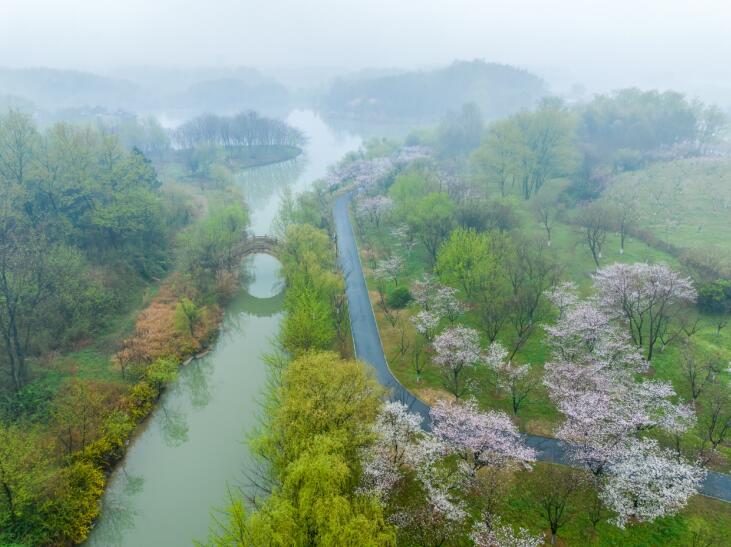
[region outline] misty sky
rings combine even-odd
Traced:
[[[347,68],[432,66],[458,58],[481,58],[533,68],[541,67],[597,76],[604,74],[658,74],[673,78],[680,74],[711,81],[728,80],[731,48],[731,3],[719,0],[517,0],[496,2],[491,0],[366,0],[359,2],[347,0],[0,0],[0,65],[72,67],[96,70],[122,65],[245,65],[261,67],[326,66]]]

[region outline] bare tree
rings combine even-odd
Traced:
[[[708,385],[711,384],[720,370],[718,359],[700,357],[687,343],[680,361],[683,373],[688,385],[691,398],[695,403]]]
[[[590,250],[597,269],[600,268],[600,261],[602,257],[602,250],[609,230],[611,225],[611,215],[608,209],[604,205],[594,202],[581,208],[578,217],[578,222],[581,227],[584,238]]]
[[[558,532],[575,514],[575,502],[585,481],[585,475],[579,471],[556,465],[550,465],[543,469],[534,484],[534,492],[535,498],[541,508],[541,512],[551,531],[551,545],[556,545]]]
[[[426,363],[425,354],[425,342],[418,336],[411,349],[412,363],[416,376],[417,383],[421,382],[421,377]]]
[[[550,247],[552,240],[552,232],[558,211],[558,204],[547,198],[545,194],[541,193],[535,198],[534,209],[534,213],[546,232],[547,240],[547,246]]]
[[[725,441],[731,428],[731,397],[724,386],[714,384],[713,388],[709,390],[703,400],[703,411],[700,416],[699,421],[699,425],[703,439],[702,451],[705,452],[705,448],[710,445],[711,452],[715,453],[719,445]]]
[[[542,245],[534,245],[528,242],[522,242],[517,247],[514,257],[506,263],[506,268],[512,292],[508,308],[508,322],[512,325],[514,332],[509,359],[513,358],[518,351],[522,348],[543,318],[546,307],[545,292],[557,283],[559,272],[557,265],[546,256],[545,249]]]
[[[637,220],[638,212],[637,206],[638,200],[638,192],[635,190],[623,190],[615,194],[612,199],[613,205],[612,215],[616,230],[619,234],[620,238],[620,254],[624,254],[626,238]]]

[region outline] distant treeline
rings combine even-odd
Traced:
[[[1,96],[12,96],[15,103],[19,99],[38,111],[101,106],[139,111],[152,111],[173,108],[189,109],[199,112],[214,108],[220,112],[232,112],[246,108],[280,111],[288,107],[291,99],[288,89],[278,82],[254,69],[244,67],[230,68],[177,69],[161,67],[137,68],[132,67],[118,70],[115,75],[102,75],[79,71],[42,68],[29,68],[17,69],[0,67],[0,106],[3,101]]]
[[[298,146],[304,143],[305,139],[304,134],[299,130],[280,120],[264,117],[252,111],[228,117],[211,114],[200,115],[186,122],[173,132],[172,139],[175,146],[181,149],[190,149],[202,146],[221,146],[225,148],[244,146]]]
[[[476,60],[469,62],[456,62],[449,66],[438,70],[405,72],[401,74],[370,78],[344,80],[336,80],[322,100],[321,106],[332,114],[377,119],[413,119],[435,120],[450,110],[457,110],[465,103],[476,103],[487,120],[506,116],[533,105],[547,93],[544,83],[540,78],[526,71],[509,66]]]

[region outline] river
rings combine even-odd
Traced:
[[[266,367],[262,357],[272,349],[272,339],[277,335],[282,315],[282,284],[277,260],[267,255],[256,255],[245,259],[246,283],[226,309],[220,335],[210,353],[186,366],[166,391],[150,417],[140,428],[124,459],[110,478],[103,501],[102,513],[86,544],[92,546],[166,547],[191,545],[194,540],[205,540],[212,521],[212,510],[227,506],[228,489],[243,483],[243,471],[251,460],[245,440],[255,426],[266,381]],[[311,111],[294,111],[287,117],[290,123],[304,131],[308,138],[303,155],[294,161],[253,169],[237,174],[237,181],[250,207],[251,231],[258,236],[269,233],[278,209],[282,190],[288,186],[295,194],[308,189],[314,180],[324,175],[328,166],[359,146],[361,138],[349,133],[335,131]]]

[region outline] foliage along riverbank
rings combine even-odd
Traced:
[[[370,427],[378,411],[382,390],[363,364],[342,357],[350,352],[342,279],[338,271],[333,240],[325,229],[330,223],[325,195],[316,191],[295,200],[286,198],[277,224],[282,236],[278,254],[286,283],[285,314],[278,342],[278,352],[270,357],[270,385],[262,410],[262,425],[248,441],[259,464],[247,474],[251,482],[246,490],[233,495],[231,505],[215,523],[209,542],[216,545],[250,545],[308,543],[327,545],[385,545],[393,543],[393,534],[385,523],[378,504],[373,498],[354,494],[359,474],[356,450],[371,436]],[[246,501],[254,501],[256,511],[250,511]]]
[[[2,369],[12,365],[9,383],[3,377],[0,433],[0,543],[16,545],[64,545],[82,542],[99,512],[106,477],[125,452],[137,425],[149,415],[167,382],[173,378],[181,362],[205,348],[215,338],[222,307],[237,287],[242,247],[249,215],[236,192],[224,191],[209,194],[205,217],[199,219],[186,194],[162,187],[151,164],[141,152],[123,150],[114,136],[88,128],[60,124],[40,134],[26,117],[13,113],[0,120],[2,210],[4,287],[0,304],[0,325],[23,333],[24,346],[2,339]],[[135,299],[144,300],[146,307],[135,316]]]

